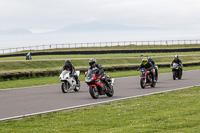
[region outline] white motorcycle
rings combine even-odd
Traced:
[[[62,92],[65,93],[69,92],[71,90],[75,90],[73,91],[78,92],[80,89],[80,82],[78,79],[78,84],[76,84],[76,82],[75,78],[70,76],[70,71],[64,70],[60,75],[60,79],[62,83],[61,86]],[[76,75],[78,78],[80,74],[80,71],[75,71],[77,72],[73,75]]]

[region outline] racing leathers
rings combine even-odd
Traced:
[[[104,81],[102,82],[106,83],[107,86],[110,87],[109,80],[108,82],[106,77],[105,79],[106,75],[104,72],[104,70],[101,64],[96,63],[95,66],[97,69],[98,67],[97,74],[97,75],[101,75],[102,76],[101,81]],[[91,70],[93,67],[90,67]],[[106,88],[101,88],[104,89]]]
[[[182,73],[182,69],[183,65],[182,67],[182,61],[178,58],[179,59],[174,59],[171,64],[172,67],[173,63],[175,63],[179,64],[179,67]]]
[[[74,64],[70,64],[66,65],[66,63],[63,67],[62,71],[65,70],[70,71],[70,76],[74,77],[76,81],[77,86],[78,84],[78,76],[74,73],[76,73],[75,70],[74,66],[72,65]]]

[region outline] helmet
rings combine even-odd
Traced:
[[[71,63],[70,59],[66,59],[65,62],[66,65],[71,65]]]
[[[146,65],[148,61],[148,59],[147,58],[143,58],[142,61],[143,65]]]
[[[147,60],[152,61],[152,57],[151,56],[147,58],[149,59]]]
[[[95,64],[96,66],[96,60],[93,58],[92,57],[89,61],[89,64],[92,68]]]
[[[175,55],[174,58],[176,61],[178,59],[178,55]]]

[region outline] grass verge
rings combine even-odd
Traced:
[[[40,60],[45,59],[60,59],[64,58],[62,59],[71,58],[98,58],[96,59],[101,58],[107,58],[124,57],[138,57],[142,54],[140,53],[126,53],[122,54],[102,54],[98,55],[100,54],[83,55],[79,54],[73,55],[46,55],[36,56],[32,56],[33,60],[40,59]],[[180,56],[184,56],[188,55],[192,56],[193,55],[200,55],[200,52],[172,52],[168,53],[144,53],[143,56],[173,56],[177,54]],[[0,61],[6,61],[19,60],[26,61],[25,58],[25,56],[18,56],[16,57],[2,57],[1,56]]]
[[[17,88],[23,87],[34,86],[45,85],[58,84],[60,83],[59,76],[58,74],[58,76],[46,77],[37,78],[23,79],[15,80],[11,80],[0,82],[0,89]],[[137,70],[133,70],[131,71],[123,71],[109,72],[105,72],[108,74],[112,77],[115,78],[120,77],[135,76],[140,75],[140,72],[136,71]],[[191,70],[195,70],[200,69],[200,67],[198,66],[193,66],[189,67],[184,67],[183,71]],[[169,68],[159,68],[159,73],[166,73],[171,72],[171,69]],[[83,74],[81,74],[79,78],[79,80],[84,81],[84,77],[85,78]]]
[[[194,87],[192,88],[186,89],[165,93],[161,93],[148,96],[135,98],[119,101],[102,104],[95,106],[88,107],[75,110],[71,110],[59,112],[55,112],[47,114],[34,116],[22,119],[23,120],[11,120],[4,122],[0,122],[0,132],[8,133],[13,132],[82,132],[80,133],[89,132],[98,132],[102,133],[109,132],[128,132],[164,132],[168,133],[189,132],[199,132],[200,128],[200,115],[199,110],[200,102],[200,87]]]
[[[64,59],[60,60],[41,60],[23,61],[10,62],[12,61],[5,62],[0,62],[0,73],[8,73],[14,70],[16,72],[20,72],[25,70],[29,71],[36,70],[46,70],[48,69],[61,70],[64,64]],[[123,57],[125,58],[120,57],[118,58],[100,58],[96,61],[104,66],[108,66],[108,67],[113,65],[114,66],[131,64],[135,64],[139,65],[141,63],[141,59],[144,57]],[[157,64],[166,63],[170,64],[171,62],[174,58],[173,56],[156,56],[158,57],[153,57],[154,60]],[[182,59],[183,64],[185,63],[189,63],[194,61],[198,61],[200,60],[200,56],[198,55],[194,56],[188,55],[186,56],[180,56],[181,61]],[[78,58],[80,59],[73,59],[72,62],[74,64],[75,68],[83,66],[84,68],[84,66],[88,67],[88,59],[82,59]]]

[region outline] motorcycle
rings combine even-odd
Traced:
[[[140,84],[142,89],[145,89],[146,85],[147,86],[155,87],[156,83],[156,81],[152,82],[152,77],[149,70],[145,69],[146,68],[142,68],[140,69],[141,75]],[[155,76],[155,69],[153,69],[153,73]]]
[[[89,91],[92,98],[97,99],[99,98],[99,95],[107,95],[108,97],[112,97],[114,94],[114,88],[113,90],[114,83],[114,79],[111,79],[109,75],[104,74],[103,76],[101,75],[97,75],[98,71],[98,70],[94,68],[92,69],[88,69],[88,72],[85,72],[85,82],[89,87]],[[102,81],[104,81],[104,80],[108,81],[108,84]]]
[[[182,78],[182,74],[181,67],[180,68],[179,64],[175,63],[174,62],[172,67],[171,67],[173,75],[173,80],[176,80],[177,77],[179,80]]]
[[[77,85],[76,81],[74,77],[71,77],[70,72],[71,71],[63,70],[59,77],[62,83],[61,84],[61,88],[63,93],[66,93],[70,91],[71,90],[75,90],[73,91],[78,92],[80,89],[80,82],[78,79],[78,83]],[[80,71],[76,71],[75,75],[78,76],[80,75]]]
[[[26,60],[32,60],[32,59],[31,55],[26,55]]]

